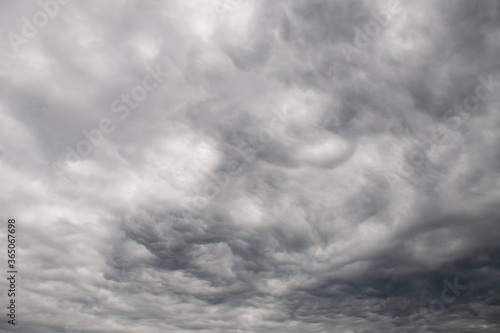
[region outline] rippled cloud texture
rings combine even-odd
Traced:
[[[246,1],[242,0],[180,1],[81,1],[1,1],[0,57],[0,164],[2,220],[13,216],[18,221],[20,288],[17,326],[8,325],[3,312],[0,331],[29,333],[180,332],[327,332],[350,333],[395,332],[498,332],[500,328],[500,131],[500,1]],[[6,291],[7,281],[1,278],[0,287]],[[6,226],[0,236],[6,240]]]

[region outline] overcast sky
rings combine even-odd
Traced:
[[[4,225],[7,218],[16,218],[19,270],[16,326],[9,325],[3,310],[0,331],[29,333],[294,332],[377,333],[445,332],[449,333],[500,332],[500,1],[387,1],[105,0],[45,0],[0,2],[0,209]],[[6,275],[6,226],[1,228],[2,277]],[[0,306],[5,309],[7,281],[2,278]]]

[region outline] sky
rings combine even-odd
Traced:
[[[275,332],[394,333],[432,332],[465,333],[500,332],[500,2],[492,0],[409,1],[177,0],[45,0],[0,2],[0,194],[2,263],[0,332],[44,333]],[[7,322],[7,219],[16,219],[16,326]]]

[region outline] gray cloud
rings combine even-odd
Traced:
[[[39,3],[2,2],[1,41],[0,163],[2,182],[0,206],[6,218],[15,217],[18,222],[19,269],[18,328],[1,321],[0,330],[30,332],[335,332],[346,333],[397,332],[496,332],[500,326],[499,255],[500,144],[499,7],[497,1],[421,1],[417,2],[359,1],[149,1],[43,1],[59,8],[32,36],[25,36],[27,20],[35,25],[34,15],[44,9]],[[388,24],[368,38],[367,46],[356,44],[388,9],[399,6]],[[146,89],[152,69],[164,73],[153,89]],[[358,48],[346,59],[342,44]],[[12,32],[28,42],[12,44]],[[0,285],[6,291],[5,278]]]

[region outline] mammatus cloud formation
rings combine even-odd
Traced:
[[[243,0],[185,1],[84,1],[42,0],[38,2],[8,1],[1,2],[0,132],[1,218],[16,218],[19,273],[16,326],[9,324],[4,313],[0,331],[29,333],[180,332],[328,332],[351,333],[392,332],[497,332],[500,328],[500,204],[500,3],[496,1],[249,1]],[[2,307],[7,306],[7,279],[1,278]],[[0,230],[6,250],[7,227]]]

